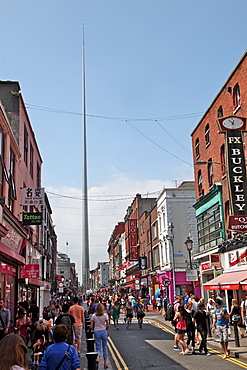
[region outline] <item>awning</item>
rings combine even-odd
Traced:
[[[237,290],[240,288],[240,284],[243,282],[247,283],[246,282],[247,278],[247,270],[242,270],[244,271],[230,272],[224,273],[217,277],[204,284],[204,289],[207,290]]]
[[[123,286],[124,287],[129,287],[134,288],[134,284],[132,283],[130,283]]]

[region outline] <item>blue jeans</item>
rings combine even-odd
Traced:
[[[108,357],[107,342],[107,330],[100,330],[102,331],[98,331],[94,332],[94,336],[96,345],[96,351],[100,356],[101,347],[101,343],[102,341],[103,354],[103,358],[107,358]]]

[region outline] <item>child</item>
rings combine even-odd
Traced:
[[[38,341],[33,345],[34,352],[33,356],[34,360],[34,364],[37,364],[38,365],[40,361],[40,356],[43,356],[44,350],[43,340],[44,339],[40,338],[36,340]]]

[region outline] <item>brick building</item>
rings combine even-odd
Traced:
[[[244,285],[240,283],[247,277],[247,262],[244,252],[247,245],[247,240],[244,234],[233,233],[228,227],[229,216],[233,215],[233,208],[229,190],[229,180],[230,176],[227,152],[229,145],[228,137],[229,133],[223,133],[219,131],[218,120],[223,117],[232,116],[247,117],[247,53],[245,53],[220,90],[192,133],[192,139],[196,193],[196,202],[195,206],[197,223],[198,241],[198,252],[194,257],[200,264],[201,279],[206,298],[212,294],[214,290],[218,290],[224,296],[225,302],[228,306],[232,298],[241,299],[242,292]],[[246,133],[239,133],[246,144]],[[234,275],[237,270],[243,272],[241,277]],[[238,278],[236,286],[232,283]],[[217,279],[211,280],[220,274]],[[236,131],[231,128],[230,132]]]

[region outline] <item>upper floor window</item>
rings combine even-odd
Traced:
[[[157,222],[155,222],[152,226],[152,234],[153,240],[157,238]]]
[[[210,143],[210,131],[209,124],[207,124],[205,128],[205,132],[204,137],[205,135],[205,141],[207,147]]]
[[[24,151],[24,160],[27,166],[28,162],[28,133],[26,129],[26,127],[24,127],[24,149],[23,147]]]
[[[33,156],[34,150],[32,145],[30,142],[30,169],[29,169],[31,177],[33,178]]]
[[[200,169],[198,172],[197,178],[198,190],[199,196],[203,196],[204,195],[204,191],[202,185],[202,173]]]
[[[220,149],[220,162],[222,165],[221,164],[221,169],[224,174],[226,173],[225,158],[225,145],[223,144]]]
[[[208,179],[209,187],[213,186],[214,182],[213,166],[212,159],[209,159],[208,164]]]
[[[41,187],[41,169],[38,163],[37,162],[37,166],[36,181],[36,185],[37,187]]]
[[[223,116],[223,109],[221,105],[218,109],[217,114],[218,118],[224,117]]]
[[[196,157],[197,159],[200,155],[200,142],[198,137],[195,142],[195,151]]]
[[[15,161],[15,156],[13,151],[11,147],[10,149],[10,153],[9,171],[9,182],[8,201],[8,205],[10,210],[13,211],[14,201],[15,200],[17,199],[16,194],[16,190],[14,176],[15,165],[14,167]]]
[[[238,83],[234,86],[233,91],[233,106],[234,110],[235,110],[240,107],[241,103],[240,105],[240,88]]]

